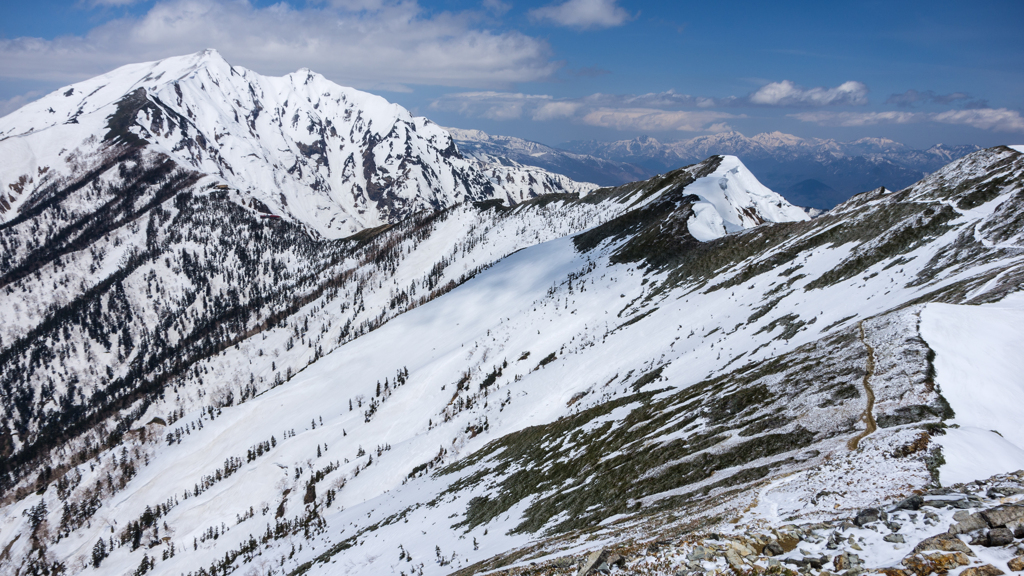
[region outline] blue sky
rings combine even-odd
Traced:
[[[1020,41],[1024,4],[1018,0],[961,2],[641,2],[630,0],[405,0],[320,0],[285,2],[206,0],[38,0],[30,3],[6,2],[0,9],[0,113],[7,113],[39,95],[125,64],[216,48],[230,63],[277,76],[306,66],[341,84],[376,92],[442,124],[518,136],[553,144],[575,139],[617,140],[647,134],[667,141],[732,129],[748,135],[777,130],[802,136],[850,140],[866,136],[891,138],[922,148],[936,143],[989,145],[1024,142],[1024,44]]]

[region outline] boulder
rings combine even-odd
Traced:
[[[798,537],[792,534],[786,533],[780,533],[776,541],[781,547],[784,553],[788,553],[796,548],[800,541]]]
[[[862,527],[867,524],[881,520],[885,520],[886,516],[884,512],[875,508],[867,508],[859,512],[853,522],[858,526]]]
[[[730,548],[736,551],[742,557],[752,556],[758,553],[744,543],[740,541],[734,540],[729,543]]]
[[[701,561],[707,559],[713,555],[712,551],[698,545],[699,546],[694,546],[693,551],[687,555],[687,560],[692,561]]]
[[[581,567],[576,576],[585,576],[593,570],[596,570],[601,564],[605,563],[610,553],[608,550],[600,550],[591,553]]]
[[[773,556],[777,556],[785,553],[785,551],[778,541],[773,540],[766,545],[764,549],[764,554],[769,557]]]
[[[987,494],[988,498],[995,499],[1018,494],[1024,493],[1024,489],[1017,487],[1002,487],[993,487],[988,489]]]
[[[856,570],[862,568],[863,564],[861,559],[856,554],[844,553],[833,558],[832,562],[837,571],[842,572],[850,570]]]
[[[920,509],[924,503],[924,498],[918,494],[905,499],[894,506],[896,510],[911,510],[915,511]]]
[[[986,564],[981,566],[973,567],[968,568],[961,572],[961,576],[1000,576],[1004,574],[1003,571],[990,564]]]
[[[940,573],[947,572],[957,567],[968,565],[970,561],[966,554],[959,552],[947,553],[937,552],[929,554],[914,554],[903,559],[902,564],[918,576],[926,576],[938,572]]]
[[[991,528],[1003,527],[1010,523],[1014,524],[1024,522],[1024,505],[1011,504],[1000,506],[980,512],[981,515]]]
[[[904,539],[903,535],[894,533],[884,536],[883,539],[884,541],[892,543],[905,543],[905,539]]]
[[[914,547],[914,553],[936,550],[934,551],[959,552],[971,556],[973,553],[966,543],[958,538],[944,534],[941,534],[927,538]]]
[[[964,534],[985,528],[989,526],[987,522],[980,513],[970,514],[963,510],[959,510],[954,516],[956,523],[949,525],[948,534]]]
[[[737,571],[743,571],[745,567],[743,560],[739,553],[734,548],[730,548],[725,551],[724,556],[726,561],[730,567]]]
[[[1018,572],[1024,571],[1024,555],[1013,558],[1008,563],[1009,569],[1013,571]]]
[[[1013,532],[1006,528],[994,528],[989,531],[986,545],[992,547],[1004,546],[1013,542],[1014,538]]]

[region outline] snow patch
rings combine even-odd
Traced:
[[[938,440],[944,449],[946,464],[939,472],[945,484],[960,482],[1024,468],[1024,421],[1019,414],[1024,402],[1024,356],[1020,352],[1024,339],[1024,297],[1011,297],[999,303],[977,306],[930,303],[922,312],[921,333],[936,354],[934,362],[938,386],[956,414],[951,423],[960,426]]]

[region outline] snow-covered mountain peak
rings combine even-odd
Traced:
[[[722,157],[718,167],[712,174],[699,178],[685,189],[701,199],[693,205],[694,214],[687,222],[688,230],[697,240],[708,241],[768,222],[800,221],[809,219],[808,215],[801,209],[792,205],[780,195],[761,184],[736,156],[727,155]]]
[[[231,200],[297,222],[328,238],[345,237],[367,228],[393,222],[417,212],[442,209],[461,202],[497,198],[511,204],[539,195],[556,192],[583,193],[595,187],[535,168],[497,165],[461,156],[446,130],[379,96],[337,85],[307,68],[281,77],[268,77],[227,63],[215,50],[128,66],[62,89],[0,119],[0,155],[9,160],[0,164],[0,187],[16,189],[0,208],[0,219],[18,208],[23,201],[55,178],[67,178],[102,164],[114,147],[135,146],[170,158],[174,163],[236,190]]]

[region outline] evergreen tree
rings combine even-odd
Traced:
[[[91,556],[93,568],[98,568],[103,560],[107,555],[106,544],[104,539],[100,538],[93,547]]]

